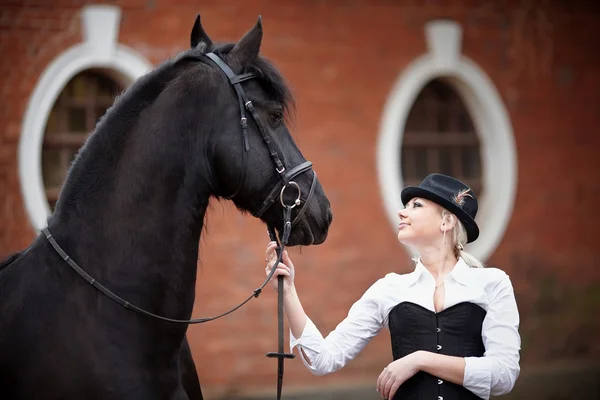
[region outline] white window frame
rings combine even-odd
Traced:
[[[481,145],[482,179],[483,196],[479,199],[478,223],[481,227],[480,237],[465,249],[484,262],[494,253],[502,238],[512,214],[517,188],[517,163],[514,136],[508,112],[497,90],[485,72],[473,61],[461,54],[462,28],[457,22],[446,20],[436,20],[426,24],[425,29],[428,52],[416,59],[403,70],[392,89],[385,106],[380,125],[377,147],[377,167],[380,190],[386,213],[393,229],[397,230],[398,219],[397,212],[403,207],[400,196],[401,191],[404,186],[401,170],[401,148],[406,120],[418,95],[426,84],[435,78],[442,78],[458,92],[473,120]]]
[[[118,43],[118,37],[121,12],[120,7],[105,5],[89,5],[81,9],[83,41],[67,50],[54,59],[42,73],[29,100],[22,125],[18,153],[18,162],[20,185],[30,223],[38,230],[43,228],[51,211],[46,197],[42,172],[42,147],[45,128],[48,118],[56,100],[68,82],[80,72],[93,68],[100,68],[105,70],[125,88],[141,76],[152,69],[153,65],[144,57],[130,48]]]

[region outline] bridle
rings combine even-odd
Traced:
[[[301,192],[299,186],[292,179],[304,172],[312,169],[312,162],[306,161],[288,171],[282,162],[277,151],[273,146],[271,138],[265,129],[251,100],[249,100],[245,92],[241,86],[241,83],[258,77],[258,75],[253,73],[248,73],[236,75],[226,63],[217,55],[213,53],[204,54],[224,73],[235,90],[238,100],[240,112],[240,120],[243,142],[244,151],[242,156],[244,168],[242,168],[242,177],[236,191],[231,195],[227,197],[231,199],[238,194],[245,181],[247,154],[249,150],[249,144],[247,130],[248,125],[246,115],[246,110],[249,111],[251,116],[257,127],[268,150],[280,180],[273,188],[261,204],[259,209],[251,214],[259,219],[273,204],[276,200],[276,196],[279,194],[281,204],[284,208],[288,207],[284,202],[283,198],[283,194],[286,188],[290,185],[295,186],[298,196],[295,202],[289,206],[292,208],[301,204]],[[305,212],[309,201],[313,196],[316,185],[316,172],[313,171],[313,178],[307,198],[304,205],[292,222],[292,228],[298,223]]]
[[[217,55],[213,53],[208,53],[204,55],[216,65],[225,74],[236,93],[238,99],[240,111],[240,120],[244,150],[243,159],[242,177],[237,190],[227,198],[235,197],[245,182],[247,153],[249,149],[248,136],[247,132],[248,122],[245,111],[250,112],[251,117],[261,134],[280,179],[260,205],[259,209],[251,214],[259,218],[275,203],[278,193],[280,202],[283,208],[283,230],[278,241],[274,226],[268,224],[268,233],[271,240],[278,242],[277,255],[277,260],[266,279],[249,297],[233,308],[219,315],[213,317],[183,320],[170,318],[154,314],[139,307],[123,299],[98,282],[81,268],[59,245],[46,227],[41,230],[52,246],[68,265],[90,284],[113,301],[127,309],[152,318],[171,323],[194,324],[209,322],[230,314],[261,294],[263,288],[272,278],[276,270],[276,266],[281,262],[283,251],[288,242],[292,228],[298,223],[306,211],[309,202],[313,196],[316,185],[316,174],[313,170],[313,178],[309,192],[302,207],[293,220],[291,220],[292,210],[303,202],[299,185],[291,179],[313,168],[309,160],[287,170],[272,143],[271,138],[265,129],[252,102],[247,96],[240,83],[259,77],[257,74],[251,73],[236,75],[226,63]],[[285,358],[295,358],[294,354],[284,353],[283,310],[283,276],[278,276],[278,351],[266,353],[268,358],[278,358],[277,400],[281,397]],[[297,192],[297,196],[292,204],[286,204],[284,200],[284,191],[293,186]]]

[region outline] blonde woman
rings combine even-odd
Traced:
[[[475,219],[478,207],[477,198],[468,186],[456,179],[442,174],[430,174],[418,186],[405,188],[400,195],[405,208],[399,211],[398,241],[414,250],[416,266],[413,272],[406,274],[390,273],[375,282],[351,308],[346,318],[325,338],[304,311],[294,284],[294,266],[286,251],[274,275],[284,275],[284,308],[290,328],[291,348],[297,347],[304,364],[314,375],[323,375],[339,370],[354,358],[383,327],[390,331],[393,362],[386,366],[377,379],[377,389],[384,399],[425,399],[440,400],[489,399],[490,395],[501,395],[511,391],[520,372],[519,359],[520,343],[518,310],[511,282],[507,274],[496,268],[484,268],[478,260],[464,251],[464,246],[478,238],[479,232]],[[266,248],[267,275],[276,261],[276,244],[272,241]],[[277,279],[272,279],[273,286],[277,289]]]

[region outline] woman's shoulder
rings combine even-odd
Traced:
[[[494,266],[486,266],[482,268],[470,268],[473,274],[481,276],[486,278],[492,281],[500,281],[508,278],[508,274],[502,269],[498,267]]]
[[[411,283],[415,281],[414,272],[398,273],[390,272],[379,278],[374,282],[370,286],[363,295],[363,299],[368,299],[373,300],[379,303],[386,302],[391,298],[396,298],[398,294],[404,293],[403,288],[408,287]]]
[[[498,290],[505,287],[511,287],[512,285],[509,275],[502,269],[498,267],[494,266],[487,266],[482,268],[470,268],[471,275],[474,280],[483,284],[487,291],[493,291]]]
[[[398,288],[398,286],[407,286],[415,282],[416,279],[418,279],[419,275],[418,271],[414,270],[403,273],[392,272],[388,273],[382,278],[379,280],[380,284],[390,287]]]
[[[407,284],[411,281],[414,272],[400,273],[391,272],[386,274],[382,277],[378,279],[371,285],[370,290],[380,290],[393,287],[396,288],[400,285]]]

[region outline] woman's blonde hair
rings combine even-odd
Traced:
[[[464,246],[467,241],[467,233],[464,226],[456,216],[443,208],[442,215],[442,220],[448,217],[455,219],[456,223],[449,236],[455,256],[462,258],[469,267],[476,268],[484,268],[484,265],[474,256],[464,250]],[[416,263],[420,260],[420,255],[415,251],[411,259]]]
[[[456,257],[462,258],[468,266],[475,268],[483,268],[484,266],[477,258],[464,250],[464,246],[467,242],[467,233],[465,227],[455,215],[444,209],[442,212],[442,221],[448,216],[455,219],[456,222],[454,228],[449,233],[451,244]]]

